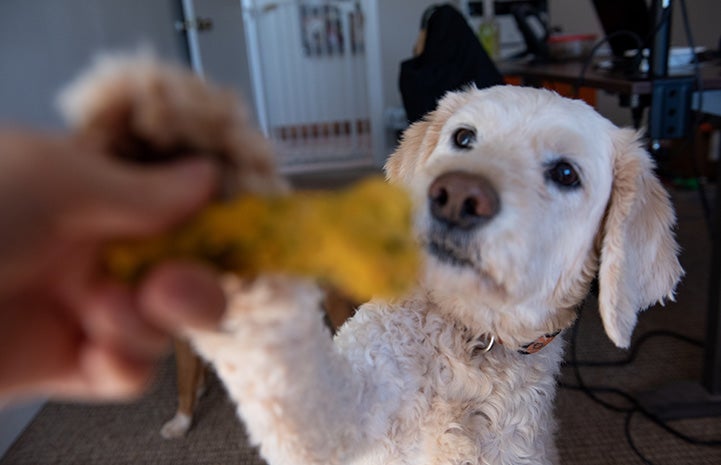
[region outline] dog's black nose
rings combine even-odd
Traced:
[[[497,193],[488,180],[480,175],[457,171],[443,174],[436,178],[431,185],[428,192],[430,211],[436,219],[451,227],[456,227],[464,230],[468,230],[487,222],[499,212],[499,201]]]

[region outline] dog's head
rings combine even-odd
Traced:
[[[594,276],[598,275],[600,309],[607,335],[620,347],[628,346],[638,311],[672,296],[682,272],[672,231],[675,218],[668,196],[653,173],[654,164],[632,130],[618,128],[582,102],[563,98],[548,90],[503,86],[483,90],[471,89],[446,95],[425,119],[411,126],[385,167],[390,181],[408,186],[418,206],[416,229],[428,255],[425,285],[445,307],[494,330],[504,339],[521,340],[539,330],[561,329],[573,320],[575,306],[583,299]]]

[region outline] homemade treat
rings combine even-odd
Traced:
[[[116,244],[108,249],[107,266],[111,274],[132,281],[152,264],[167,258],[190,258],[202,260],[218,268],[247,276],[278,272],[314,277],[340,288],[355,298],[364,299],[374,296],[390,297],[398,294],[411,285],[416,275],[419,259],[411,230],[411,214],[410,201],[404,191],[388,184],[379,178],[370,178],[345,191],[337,192],[306,191],[288,195],[266,197],[243,195],[232,201],[209,206],[196,217],[172,233],[154,239]]]

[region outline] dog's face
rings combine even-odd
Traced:
[[[411,126],[386,166],[389,180],[407,185],[418,205],[416,229],[428,256],[425,286],[447,306],[512,340],[514,335],[562,328],[572,322],[574,306],[583,298],[601,260],[601,300],[607,332],[618,345],[627,346],[638,310],[671,294],[681,273],[670,228],[675,220],[667,197],[652,173],[652,163],[632,132],[617,128],[582,102],[565,99],[549,91],[503,86],[448,94],[425,120]],[[652,276],[643,267],[653,267]]]

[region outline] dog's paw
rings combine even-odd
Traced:
[[[322,291],[312,281],[277,275],[260,276],[254,279],[245,279],[232,275],[225,275],[222,280],[227,302],[225,314],[218,328],[214,330],[205,330],[189,329],[186,334],[196,350],[207,360],[214,363],[226,356],[235,357],[251,348],[256,348],[275,343],[270,341],[281,340],[304,329],[316,319],[322,323],[321,314]]]
[[[285,183],[278,174],[270,146],[261,134],[251,123],[244,105],[231,90],[216,86],[200,78],[186,68],[164,63],[147,52],[128,55],[108,55],[99,57],[91,68],[79,77],[62,92],[58,101],[63,116],[77,134],[92,141],[108,153],[120,158],[142,162],[158,162],[189,155],[204,155],[216,158],[223,167],[224,179],[223,194],[230,196],[238,192],[274,193],[285,190]]]
[[[160,431],[161,436],[166,439],[174,439],[184,437],[187,433],[192,423],[192,417],[181,412],[177,412],[173,418],[164,424]]]
[[[227,303],[226,313],[221,326],[224,332],[234,332],[248,324],[248,320],[261,324],[272,323],[289,317],[296,312],[302,312],[320,308],[322,296],[321,289],[310,280],[280,275],[264,275],[251,280],[243,279],[233,275],[228,275],[223,278],[223,286],[226,293]]]
[[[220,326],[215,330],[189,329],[186,334],[196,351],[212,364],[231,393],[248,381],[248,374],[258,370],[275,358],[284,357],[285,353],[297,351],[301,340],[317,340],[321,331],[327,331],[322,319],[321,303],[322,293],[312,281],[278,275],[261,276],[251,280],[230,275],[224,277],[223,282],[227,297],[227,309]]]

